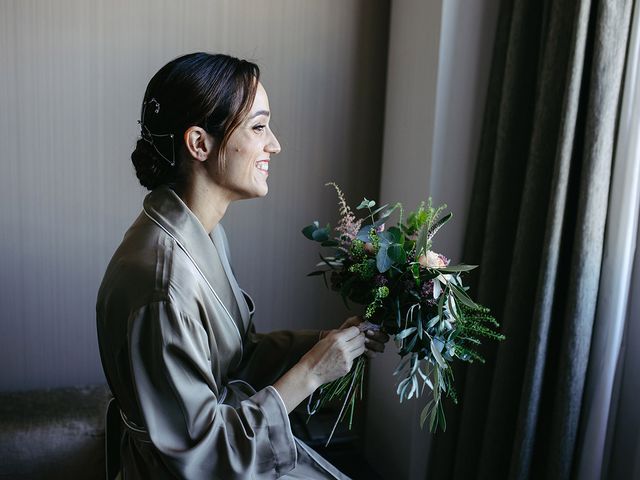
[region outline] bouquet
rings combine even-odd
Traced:
[[[357,218],[347,203],[343,193],[335,183],[327,183],[335,188],[339,201],[339,222],[333,230],[329,224],[322,228],[318,220],[301,231],[308,238],[331,250],[331,255],[319,254],[321,261],[309,276],[322,276],[328,288],[339,292],[348,309],[349,301],[365,306],[363,329],[381,329],[394,338],[401,359],[394,373],[399,377],[397,392],[400,402],[423,395],[427,386],[428,399],[420,415],[421,428],[428,418],[431,432],[447,427],[442,404],[444,395],[457,404],[452,365],[455,359],[466,362],[485,361],[476,350],[482,337],[502,341],[505,337],[497,332],[498,323],[488,310],[471,299],[462,280],[464,274],[477,266],[463,264],[451,265],[448,258],[431,250],[434,235],[453,217],[451,213],[444,215],[445,205],[434,208],[430,199],[405,217],[402,204],[377,206],[374,200],[364,199],[355,210],[367,212],[363,218]],[[366,357],[362,356],[356,360],[350,374],[322,386],[309,400],[309,415],[313,414],[319,407],[335,399],[342,400],[342,407],[327,443],[331,440],[337,424],[349,415],[349,429],[351,426],[357,398],[362,398]],[[400,214],[397,223],[393,224],[390,218],[396,211]]]

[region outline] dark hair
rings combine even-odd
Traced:
[[[161,185],[168,185],[175,189],[187,179],[188,169],[179,154],[183,141],[184,132],[191,126],[199,125],[216,138],[218,151],[218,169],[222,170],[225,164],[224,149],[230,136],[249,112],[255,96],[260,72],[257,64],[226,55],[197,52],[176,58],[161,68],[149,82],[144,97],[141,116],[141,135],[131,156],[140,183],[149,190]]]

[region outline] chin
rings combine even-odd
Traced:
[[[268,192],[268,186],[265,185],[251,190],[246,191],[244,196],[242,196],[246,199],[257,198],[261,198],[266,196]]]

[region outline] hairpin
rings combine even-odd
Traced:
[[[141,127],[141,138],[154,148],[154,149],[164,160],[168,162],[171,167],[175,166],[175,159],[174,136],[172,133],[158,134],[153,134],[145,124],[145,117],[148,105],[153,105],[153,114],[158,114],[160,110],[160,104],[154,97],[149,100],[145,100],[142,107],[141,118],[138,122]],[[171,140],[171,150],[172,156],[171,160],[161,152],[155,142],[154,138],[168,138]]]

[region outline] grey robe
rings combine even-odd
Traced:
[[[285,406],[277,390],[270,385],[317,342],[318,331],[276,332],[265,335],[256,334],[252,322],[252,301],[239,289],[228,260],[226,239],[222,226],[217,226],[209,236],[197,218],[170,188],[159,187],[145,197],[143,211],[127,232],[107,268],[97,299],[97,328],[102,364],[111,389],[118,402],[125,427],[120,446],[123,478],[148,479],[181,478],[189,479],[348,478],[293,435]]]

